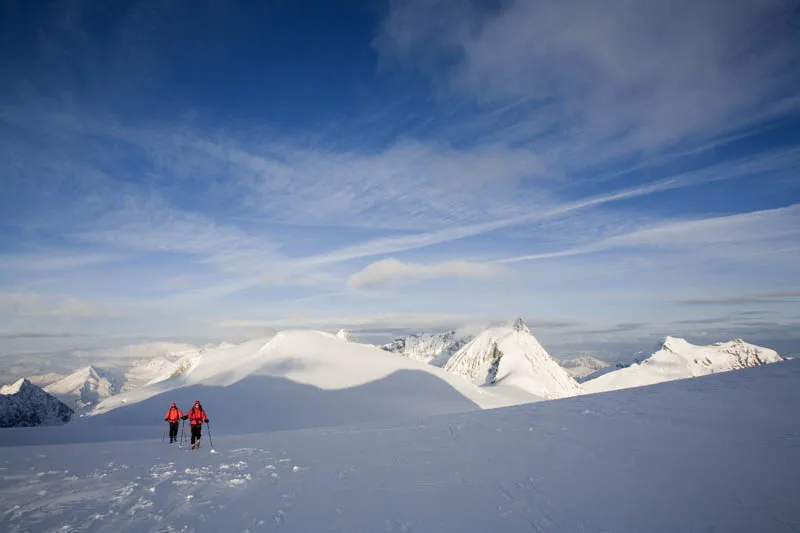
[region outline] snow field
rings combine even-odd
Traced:
[[[645,532],[791,532],[800,529],[800,452],[800,412],[800,362],[783,363],[653,386],[492,410],[444,415],[419,420],[241,435],[214,432],[216,453],[184,451],[156,440],[33,446],[4,446],[0,466],[0,528],[4,531],[182,531],[263,531],[518,532]]]

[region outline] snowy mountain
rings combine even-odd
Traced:
[[[602,369],[609,367],[609,363],[588,355],[583,355],[557,361],[573,378],[580,382],[583,379],[593,374]]]
[[[341,329],[337,332],[336,337],[342,340],[350,340],[351,336],[350,336],[349,332],[344,329]]]
[[[343,341],[332,334],[313,331],[286,331],[269,338],[207,351],[185,359],[180,371],[140,389],[108,398],[96,406],[92,414],[103,423],[138,425],[150,425],[155,412],[164,411],[172,400],[187,408],[195,398],[201,400],[216,424],[237,428],[242,425],[254,428],[283,429],[377,420],[402,419],[518,404],[542,399],[530,394],[510,395],[501,390],[482,389],[463,379],[433,366],[392,354],[370,345]],[[222,419],[214,416],[214,410],[234,407],[235,417]]]
[[[53,396],[47,393],[26,379],[21,379],[13,384],[0,387],[0,427],[6,428],[11,427],[25,427],[45,425],[59,425],[68,422],[74,411]]]
[[[397,339],[392,342],[381,347],[383,350],[403,355],[412,359],[433,365],[437,367],[443,367],[451,357],[474,337],[467,335],[459,335],[455,330],[441,333],[430,333],[414,334]]]
[[[115,394],[119,391],[118,379],[106,372],[90,365],[80,369],[69,375],[45,387],[45,391],[54,396],[76,411],[96,403]]]
[[[682,379],[735,370],[783,361],[782,357],[772,350],[747,343],[740,339],[722,343],[716,343],[709,346],[696,346],[681,338],[667,337],[660,348],[651,355],[629,366],[609,372],[584,382],[583,387],[588,392],[600,392],[649,385],[661,382]]]
[[[548,354],[521,319],[517,319],[511,327],[503,327],[491,328],[483,332],[463,347],[447,361],[444,367],[446,371],[462,376],[479,385],[495,385],[510,386],[543,398],[558,398],[580,394],[582,389],[571,376]]]

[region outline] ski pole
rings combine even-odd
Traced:
[[[209,443],[212,448],[213,446],[213,442],[210,429],[210,423],[208,422],[206,422],[207,428],[208,426],[209,439]]]
[[[182,444],[184,433],[185,421],[184,419],[181,423],[181,436],[180,445],[182,448]]]
[[[165,420],[164,426],[164,430],[162,434],[162,443],[164,442],[166,433],[166,427],[167,423]]]

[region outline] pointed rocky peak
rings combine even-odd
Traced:
[[[531,333],[529,329],[521,317],[519,317],[513,322],[512,327],[514,331],[527,333]]]
[[[17,394],[21,390],[29,386],[33,386],[31,382],[25,378],[21,378],[13,384],[1,386],[0,389],[0,395],[13,395]]]
[[[341,329],[337,332],[336,337],[342,340],[350,340],[350,336],[349,332],[344,329]]]

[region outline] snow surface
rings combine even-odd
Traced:
[[[586,381],[582,385],[587,392],[600,392],[649,385],[666,381],[682,379],[735,370],[783,361],[782,357],[772,350],[747,343],[740,339],[708,346],[696,346],[681,338],[666,337],[660,349],[648,357],[627,367],[612,371]]]
[[[428,333],[414,334],[396,339],[392,342],[381,347],[383,349],[390,352],[397,353],[418,361],[430,364],[437,367],[443,367],[449,359],[453,355],[474,337],[470,335],[460,335],[455,330],[439,333]]]
[[[513,388],[544,398],[552,399],[576,395],[582,392],[578,384],[548,353],[519,318],[511,327],[500,327],[488,329],[476,337],[450,358],[444,367],[446,371],[468,378],[477,384],[494,384],[498,388]]]
[[[119,389],[116,379],[91,365],[80,369],[69,375],[45,387],[45,391],[54,396],[75,410],[90,406],[116,394]]]
[[[26,379],[19,379],[16,383],[0,387],[0,427],[4,428],[37,426],[44,425],[59,425],[68,421],[74,412],[66,405]]]
[[[267,531],[300,532],[324,531],[361,532],[605,532],[790,532],[800,530],[800,432],[800,362],[791,362],[643,388],[500,409],[434,417],[417,421],[251,434],[213,432],[215,454],[208,453],[208,441],[198,453],[160,442],[160,423],[153,423],[148,440],[131,442],[130,434],[95,427],[97,440],[113,438],[118,442],[13,446],[16,437],[43,434],[37,428],[9,430],[9,438],[0,439],[0,529],[12,533],[28,531],[165,532]],[[235,415],[237,405],[221,402],[207,405],[219,418]],[[71,424],[51,431],[69,433],[79,426]]]
[[[344,329],[341,329],[337,332],[336,337],[342,340],[350,340],[351,336],[350,336],[349,332]]]

